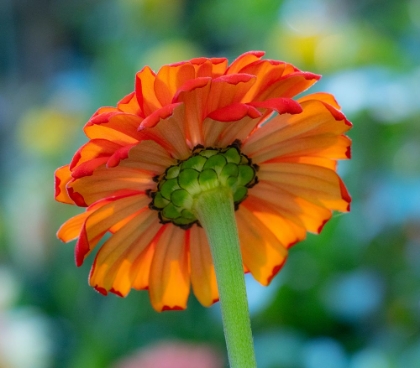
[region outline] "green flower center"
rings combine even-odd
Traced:
[[[193,209],[195,200],[203,192],[223,187],[231,190],[236,210],[247,195],[248,189],[258,182],[256,174],[258,167],[245,155],[240,152],[239,145],[235,143],[225,148],[219,148],[196,146],[192,152],[191,157],[167,168],[163,174],[155,178],[158,183],[156,192],[149,193],[152,199],[149,207],[158,211],[161,222],[166,223],[170,222],[185,229],[198,222]]]

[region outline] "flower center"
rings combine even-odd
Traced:
[[[225,148],[219,148],[196,146],[188,159],[180,161],[175,165],[168,167],[164,173],[155,179],[158,183],[156,192],[149,193],[152,199],[149,207],[158,211],[161,222],[166,223],[170,222],[185,229],[198,222],[193,209],[195,200],[201,193],[218,188],[229,188],[232,192],[235,208],[246,198],[248,189],[258,182],[256,174],[258,167],[245,155],[240,152],[239,145],[235,143]]]

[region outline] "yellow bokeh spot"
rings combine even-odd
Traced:
[[[79,126],[77,123],[78,119],[77,117],[53,108],[33,108],[26,111],[19,122],[17,134],[18,142],[24,150],[30,153],[35,153],[43,155],[51,155],[62,150],[62,148],[74,135]]]

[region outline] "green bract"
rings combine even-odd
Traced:
[[[235,208],[245,199],[249,188],[256,184],[258,180],[256,176],[257,167],[246,155],[242,154],[236,144],[225,148],[211,148],[195,147],[191,157],[170,167],[158,179],[157,191],[151,193],[152,200],[150,207],[158,211],[162,223],[171,222],[183,228],[188,228],[193,224],[198,222],[193,209],[195,200],[203,192],[217,188],[229,188],[233,196]]]

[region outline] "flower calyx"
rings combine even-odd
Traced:
[[[230,146],[223,148],[196,146],[189,158],[167,168],[163,174],[156,178],[157,183],[157,190],[149,194],[152,199],[149,207],[158,211],[161,223],[172,223],[184,229],[188,229],[195,223],[199,224],[194,211],[194,203],[201,193],[220,188],[227,188],[231,191],[236,210],[240,203],[246,198],[248,190],[258,182],[256,174],[258,167],[245,154],[241,153],[239,146],[236,142]]]

